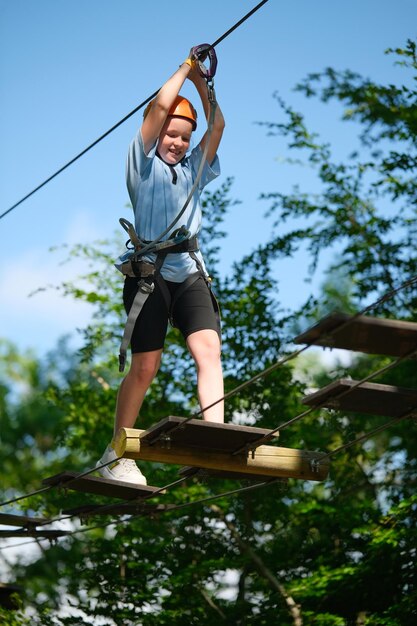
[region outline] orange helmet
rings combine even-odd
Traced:
[[[181,117],[187,119],[191,120],[193,127],[193,131],[195,131],[197,126],[197,113],[195,109],[189,100],[179,95],[175,99],[168,113],[169,116]],[[145,118],[149,111],[153,103],[153,99],[147,106],[144,112],[143,117]]]

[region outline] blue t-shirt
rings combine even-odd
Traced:
[[[196,178],[203,154],[200,146],[195,147],[188,156],[184,157],[181,162],[172,167],[156,156],[157,141],[147,156],[144,151],[140,129],[129,147],[126,168],[126,182],[135,217],[135,229],[141,240],[152,241],[159,237],[168,227],[180,212],[186,201]],[[211,165],[205,162],[199,185],[181,218],[163,239],[168,239],[174,230],[184,225],[190,232],[190,236],[198,235],[201,228],[202,214],[200,196],[203,188],[221,173],[217,155]],[[188,253],[172,253],[167,255],[161,270],[162,276],[167,280],[180,283],[196,270],[196,264]],[[196,254],[204,269],[204,263],[199,250]],[[154,260],[155,255],[150,254],[143,258]],[[176,184],[172,183],[176,174]]]

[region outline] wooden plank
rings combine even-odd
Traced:
[[[89,475],[78,478],[76,472],[67,471],[45,479],[41,482],[45,485],[52,486],[57,486],[85,493],[89,493],[124,500],[131,500],[137,497],[139,498],[150,495],[159,489],[157,487],[138,485],[134,485],[130,483],[110,480]]]
[[[257,482],[276,480],[276,478],[266,475],[254,475],[240,472],[236,472],[212,469],[205,469],[194,467],[183,467],[179,472],[180,476],[193,478],[194,476],[203,478],[215,478],[235,480],[247,480]],[[288,479],[280,478],[279,480],[286,483]]]
[[[294,339],[294,343],[316,345],[333,348],[338,348],[371,354],[377,354],[397,357],[406,355],[417,349],[417,323],[388,319],[384,319],[361,315],[356,318],[345,313],[335,312],[325,317],[315,325]]]
[[[49,523],[49,520],[39,517],[33,517],[22,515],[0,513],[0,525],[9,525],[23,527],[36,527],[37,525]]]
[[[329,468],[328,458],[318,463],[322,453],[297,450],[288,448],[260,445],[253,452],[245,450],[237,454],[233,454],[246,439],[243,435],[236,436],[222,425],[195,420],[187,421],[183,418],[175,418],[175,424],[181,423],[183,428],[173,431],[171,422],[164,421],[163,425],[158,430],[157,425],[151,429],[152,433],[164,434],[166,427],[170,437],[148,437],[149,431],[122,428],[116,437],[115,448],[118,456],[136,459],[248,474],[274,477],[297,478],[308,480],[324,480],[327,476]],[[248,427],[232,426],[236,432],[241,428],[250,434]],[[249,441],[259,440],[259,433],[255,433]],[[187,434],[188,428],[192,428],[192,434]],[[223,436],[227,431],[229,436],[223,440]],[[210,437],[203,437],[204,433],[210,433]],[[208,446],[209,441],[213,445],[213,449]]]
[[[417,412],[417,391],[384,384],[370,383],[362,383],[359,387],[357,381],[349,379],[341,379],[330,384],[318,391],[303,398],[303,403],[312,407],[322,406],[328,408],[383,416],[396,417],[415,411]]]
[[[23,529],[19,530],[0,530],[0,538],[3,537],[11,538],[12,537],[25,537],[32,538],[37,537],[51,539],[56,539],[63,536],[71,535],[73,531],[55,530],[29,529]]]
[[[173,444],[193,448],[204,449],[212,451],[233,452],[240,448],[253,443],[269,434],[272,430],[233,424],[222,424],[196,419],[187,420],[181,417],[169,416],[143,432],[142,438],[144,442],[150,445],[157,441],[163,441],[167,445]]]

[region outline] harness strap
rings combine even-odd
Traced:
[[[209,281],[203,271],[200,263],[194,252],[190,252],[190,256],[195,260],[198,270],[187,278],[176,291],[173,298],[160,271],[168,251],[163,251],[158,253],[154,268],[153,275],[149,274],[147,278],[141,278],[138,282],[138,289],[129,312],[124,331],[120,347],[119,356],[119,372],[124,372],[128,349],[136,322],[149,296],[153,293],[156,281],[166,304],[169,319],[172,326],[174,326],[173,318],[175,306],[180,297],[194,284],[199,277],[203,277],[208,287],[212,301],[217,323],[219,337],[221,333],[220,309],[216,298],[212,291]]]
[[[148,274],[147,279],[141,277],[138,283],[138,290],[129,313],[120,347],[119,360],[119,371],[124,372],[127,352],[136,321],[147,299],[154,289],[154,280],[157,281],[166,302],[170,319],[176,302],[182,293],[201,275],[207,280],[202,267],[195,253],[198,249],[198,243],[196,238],[188,239],[186,230],[182,226],[178,231],[179,238],[185,241],[174,240],[174,232],[169,240],[163,242],[163,238],[169,233],[184,213],[194,194],[200,182],[205,163],[214,122],[217,105],[212,79],[214,75],[217,61],[215,58],[214,47],[205,44],[195,52],[207,54],[211,62],[210,72],[206,70],[203,75],[206,79],[210,107],[208,123],[207,137],[201,160],[195,180],[182,209],[171,223],[155,240],[145,243],[139,239],[132,224],[123,218],[119,220],[127,232],[136,250],[136,259],[128,262],[133,275],[137,275],[140,271],[138,265],[139,257],[149,251],[156,252],[155,271]],[[163,278],[159,273],[166,256],[170,252],[188,252],[197,264],[198,271],[186,279],[173,300]],[[213,302],[220,332],[220,320],[218,304],[208,284]],[[177,183],[177,172],[171,167],[173,185]],[[204,65],[199,70],[202,72]]]
[[[154,289],[154,283],[146,281],[145,279],[141,279],[138,283],[138,289],[131,307],[124,330],[119,353],[119,372],[123,372],[125,367],[127,352],[136,321],[147,299]]]
[[[153,267],[153,273],[149,272],[146,278],[141,278],[138,282],[138,289],[129,312],[122,339],[119,352],[119,372],[123,372],[125,368],[127,352],[131,339],[136,321],[138,318],[148,297],[154,290],[155,285],[153,280],[160,278],[160,270],[168,252],[165,251],[158,253],[157,258]],[[166,285],[164,285],[166,290],[168,291]]]

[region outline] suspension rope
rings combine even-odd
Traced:
[[[8,504],[12,504],[24,499],[28,498],[43,492],[51,490],[51,486],[46,486],[48,487],[41,488],[32,492],[22,495],[0,503],[0,507],[4,506]]]
[[[60,174],[72,165],[120,126],[137,112],[155,97],[159,90],[157,90],[150,96],[143,101],[129,113],[100,136],[69,161],[31,191],[11,206],[0,215],[0,220],[45,186]],[[212,49],[216,46],[228,36],[267,2],[269,0],[263,0],[220,37],[211,45]]]
[[[169,431],[171,434],[195,417],[201,415],[204,411],[218,403],[235,395],[247,386],[264,377],[282,365],[300,354],[313,344],[310,342],[300,349],[283,358],[245,382],[235,388],[214,403],[203,409],[193,414],[175,426]],[[328,337],[346,327],[360,316],[390,299],[399,292],[417,283],[417,276],[403,282],[402,284],[388,292],[347,320],[343,321],[325,335]],[[253,450],[265,441],[272,439],[275,433],[286,428],[307,415],[321,407],[322,404],[307,410],[275,428],[268,435],[262,436],[250,444],[250,449]],[[417,349],[399,357],[394,361],[373,373],[365,377],[340,394],[344,396],[351,392],[359,386],[372,378],[393,368],[401,362],[416,353]],[[4,506],[32,496],[43,491],[47,491],[52,488],[58,488],[63,485],[52,485],[35,492],[19,496],[6,502],[1,502],[0,507]],[[65,486],[69,486],[74,481],[87,476],[92,473],[114,461],[94,467],[81,473],[66,481]],[[236,454],[248,446],[236,450],[232,454]],[[150,446],[158,440],[158,436],[156,439],[151,441]],[[157,493],[164,489],[167,489],[170,485],[161,489]],[[154,491],[152,495],[156,495]],[[118,457],[118,460],[123,457]]]
[[[396,417],[368,432],[363,434],[331,451],[327,453],[323,453],[319,458],[313,460],[311,464],[313,469],[319,465],[321,461],[327,458],[331,458],[337,454],[357,444],[362,442],[400,422],[406,419],[415,418],[416,414],[415,408],[401,415]],[[280,482],[280,478],[272,478],[271,480],[265,481],[257,484],[239,488],[179,505],[171,506],[157,513],[176,511],[190,506],[207,502],[226,497]],[[142,502],[168,490],[168,489],[184,482],[189,477],[183,477],[175,481],[140,499],[138,503]],[[131,521],[132,517],[139,517],[142,513],[138,513],[129,516],[128,520],[120,520],[84,529],[85,532],[99,528],[105,528],[111,525],[117,525]],[[78,516],[76,514],[46,521],[37,526],[47,525],[72,518]],[[417,353],[417,349],[412,352],[399,358],[392,364],[380,370],[385,371],[406,358],[408,358],[413,354]],[[100,513],[104,513],[112,508],[114,504],[100,506],[95,510],[93,514]],[[36,542],[36,540],[5,547],[17,547]],[[81,530],[77,530],[66,534],[66,537],[77,534]],[[133,503],[136,498],[129,502]],[[84,475],[90,472],[85,472]]]
[[[380,432],[405,419],[414,417],[417,409],[413,409],[366,433],[328,453],[324,453],[311,462],[313,467],[318,467],[321,461],[325,459],[330,458],[339,452],[367,439]],[[286,428],[312,412],[322,407],[325,401],[323,403],[311,408],[289,420],[249,446],[243,446],[232,453],[233,456],[244,450],[254,450],[259,446],[272,439],[275,433]],[[403,361],[417,354],[417,350],[413,350],[405,355],[399,357],[393,362],[385,366],[365,377],[337,396],[337,399],[349,394],[353,389],[357,388],[364,383],[393,368]],[[141,502],[155,497],[184,482],[189,477],[182,477],[160,488],[146,496],[138,498],[133,498],[126,502],[133,503],[136,501]],[[66,488],[74,481],[86,476],[97,470],[97,466],[92,469],[86,471],[67,481],[63,487]],[[76,514],[48,520],[37,525],[39,526],[47,525],[69,519],[76,516]],[[102,514],[114,507],[114,504],[106,504],[95,509],[94,514],[98,513]],[[17,499],[22,499],[43,491],[48,490],[53,486],[47,488]],[[170,510],[176,510],[187,505],[182,505],[178,507],[170,507]],[[14,501],[9,501],[0,505],[1,506]]]
[[[280,359],[270,366],[224,395],[216,401],[194,413],[179,424],[177,424],[169,431],[171,434],[184,426],[187,422],[204,414],[204,412],[221,402],[228,399],[260,379],[265,377],[312,346],[312,341],[303,347]],[[365,307],[348,319],[340,322],[331,330],[323,335],[327,338],[351,325],[357,319],[361,316],[378,307],[382,304],[391,299],[399,292],[417,283],[417,275],[399,285],[380,297],[375,301]],[[267,438],[270,439],[274,433],[283,428],[282,425],[273,430],[269,435],[263,436],[251,443],[251,449],[255,449],[262,442]],[[296,417],[283,426],[285,427],[301,417]],[[152,443],[156,442],[160,435],[150,442]],[[312,411],[309,408],[302,416]],[[353,390],[357,386],[351,386]],[[361,383],[366,382],[365,378]],[[408,358],[408,354],[403,357]],[[347,391],[343,393],[349,393],[349,389]]]
[[[206,502],[238,494],[242,492],[255,490],[263,487],[268,486],[272,483],[276,484],[281,479],[271,479],[271,480],[255,484],[224,492],[179,505],[168,507],[157,512],[156,514],[167,513],[191,506],[195,504],[202,504]],[[132,518],[139,517],[144,513],[141,512],[139,513],[130,515],[128,519],[121,519],[105,523],[87,527],[68,532],[64,537],[67,538],[82,533],[89,532],[93,530],[107,528],[111,526],[117,526],[131,522]],[[15,548],[27,545],[32,545],[40,541],[47,540],[51,542],[51,540],[46,538],[36,540],[36,539],[2,547],[2,550],[10,548]],[[61,538],[57,538],[52,541],[55,542]]]
[[[227,497],[269,486],[280,481],[278,477],[270,480],[217,494],[171,507],[158,511],[158,514],[177,511],[194,505],[201,504],[219,499],[223,497]],[[324,454],[312,462],[313,466],[325,458],[329,458],[334,456],[340,452],[349,448],[358,443],[370,438],[375,434],[383,431],[406,418],[410,418],[415,416],[415,409],[387,422],[380,426],[329,452]],[[67,534],[66,537],[75,535],[84,532],[88,532],[95,529],[106,528],[110,526],[118,526],[125,523],[131,522],[132,518],[138,517],[143,513],[139,513],[129,516],[128,520],[118,520],[95,526],[76,530]],[[36,540],[26,542],[5,546],[1,549],[14,548],[39,542]],[[182,479],[171,484],[173,485],[183,481]],[[102,510],[101,506],[98,510]],[[156,494],[152,494],[151,497]]]
[[[416,415],[416,408],[414,408],[401,415],[396,417],[376,428],[359,436],[350,442],[343,444],[331,451],[322,454],[311,462],[312,466],[318,466],[322,460],[333,457],[340,452],[347,449],[356,444],[371,438],[372,436],[389,428],[393,425],[407,419],[413,419]]]
[[[319,409],[324,407],[326,403],[326,398],[323,401],[278,426],[262,437],[249,445],[241,447],[231,454],[235,455],[245,449],[254,450],[259,446],[275,438],[276,434],[298,421],[309,414]],[[396,366],[403,361],[417,355],[417,349],[414,349],[399,357],[394,361],[369,374],[342,391],[334,397],[335,400],[339,400],[348,395],[365,383],[388,371]]]

